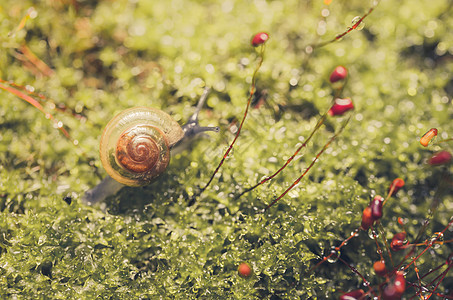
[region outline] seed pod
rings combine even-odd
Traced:
[[[384,291],[382,297],[385,300],[396,300],[401,299],[402,295],[404,294],[406,285],[406,281],[402,272],[398,271],[394,277],[394,281],[389,283],[384,289]]]
[[[262,32],[258,33],[253,37],[251,42],[253,47],[256,47],[265,43],[269,38],[269,34],[265,32]]]
[[[380,261],[376,261],[373,265],[373,268],[376,274],[383,277],[384,276],[386,275],[388,271],[387,270],[385,265],[384,262]]]
[[[406,233],[404,232],[399,232],[401,233],[396,233],[393,237],[390,245],[392,250],[394,251],[398,251],[403,249],[407,241],[406,240]]]
[[[400,178],[395,178],[390,186],[388,191],[390,192],[390,191],[393,187],[393,191],[391,196],[395,195],[405,184],[404,180]]]
[[[341,66],[337,66],[332,72],[329,78],[330,82],[333,83],[334,83],[338,81],[343,80],[347,77],[348,73],[347,69],[343,66],[339,65]]]
[[[429,146],[428,145],[434,137],[436,137],[438,133],[438,130],[435,128],[431,128],[430,130],[423,135],[420,139],[420,144],[425,147]]]
[[[328,114],[332,116],[342,115],[346,112],[350,110],[354,109],[354,106],[351,99],[349,98],[345,98],[343,99],[337,98],[332,106],[329,111]]]
[[[372,215],[374,221],[378,220],[382,217],[383,213],[383,206],[384,198],[380,196],[375,196],[375,197],[371,203],[370,206],[371,207]]]
[[[435,154],[428,160],[428,164],[435,166],[440,165],[446,164],[450,162],[452,158],[452,156],[449,152],[444,150],[445,151],[441,151]]]
[[[404,293],[406,285],[406,281],[403,273],[399,271],[396,273],[394,284],[396,291],[401,295]]]
[[[372,215],[372,210],[368,205],[364,210],[362,215],[362,219],[361,226],[363,230],[368,230],[371,225],[372,225],[374,221]]]

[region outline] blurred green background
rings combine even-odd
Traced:
[[[314,44],[329,40],[348,29],[355,17],[364,15],[377,1],[250,1],[139,1],[74,1],[0,1],[0,77],[4,86],[22,86],[46,96],[41,105],[67,128],[76,145],[64,136],[42,112],[7,91],[0,90],[0,294],[7,298],[122,298],[286,299],[338,297],[342,292],[364,287],[362,279],[342,263],[324,264],[313,272],[306,272],[361,224],[361,212],[375,194],[385,195],[392,180],[401,176],[407,184],[384,208],[383,224],[387,240],[400,230],[396,217],[405,218],[409,241],[415,239],[434,201],[438,207],[421,240],[446,227],[452,214],[451,166],[431,167],[425,162],[436,150],[452,150],[452,142],[422,148],[417,139],[432,127],[439,128],[439,139],[449,139],[453,133],[452,116],[453,25],[452,0],[381,1],[364,21],[364,29],[352,31],[341,40],[313,50]],[[170,113],[181,125],[190,117],[205,85],[212,90],[200,117],[201,125],[220,126],[222,132],[198,139],[185,151],[173,156],[168,170],[151,185],[141,188],[125,188],[103,203],[90,207],[79,200],[85,191],[95,186],[105,174],[98,158],[98,146],[103,127],[116,113],[133,106],[152,106]],[[297,187],[264,214],[257,213],[286,189],[303,171],[347,117],[329,118],[293,163],[271,182],[237,199],[237,194],[278,169],[310,134],[319,118],[330,106],[334,92],[327,78],[336,65],[345,65],[350,73],[342,95],[354,100],[355,108],[351,121]],[[269,32],[264,62],[258,74],[256,98],[238,142],[209,189],[190,206],[190,198],[206,183],[234,136],[234,129],[242,118],[259,52],[249,44],[254,34],[261,31]],[[384,281],[373,273],[372,264],[379,258],[374,241],[364,232],[342,249],[342,257],[375,286]],[[416,261],[421,273],[444,262],[451,252],[451,243],[446,243]],[[237,267],[243,260],[250,264],[255,274],[245,279],[238,276]],[[448,275],[437,290],[444,294],[453,284],[452,275]],[[407,281],[418,282],[412,267],[406,275]],[[446,230],[445,239],[451,238],[451,230]],[[406,294],[413,295],[415,290],[409,287]]]

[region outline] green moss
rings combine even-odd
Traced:
[[[393,178],[402,177],[408,185],[385,205],[383,223],[388,240],[400,229],[396,217],[405,217],[409,241],[414,240],[434,201],[439,206],[421,240],[446,227],[452,214],[451,184],[436,192],[443,179],[451,175],[451,166],[431,168],[425,160],[440,148],[452,150],[452,142],[422,149],[417,139],[430,128],[437,127],[441,138],[450,138],[453,131],[452,83],[453,23],[450,1],[382,1],[365,20],[365,29],[349,33],[341,40],[306,54],[306,46],[334,37],[351,25],[351,19],[368,11],[371,4],[357,0],[325,6],[321,1],[174,1],[55,1],[39,4],[29,1],[7,3],[0,11],[0,78],[21,85],[30,85],[50,99],[42,105],[66,126],[77,145],[66,139],[40,111],[4,90],[0,91],[0,296],[24,298],[125,298],[286,299],[338,297],[342,292],[363,287],[362,280],[343,263],[325,263],[311,273],[309,269],[360,225],[361,212],[374,194],[384,195]],[[146,188],[125,188],[96,207],[88,207],[79,200],[85,191],[96,185],[105,174],[98,158],[98,144],[102,129],[112,116],[131,106],[153,106],[167,111],[181,124],[191,115],[205,85],[213,88],[200,118],[202,125],[219,125],[222,133],[197,140],[184,152],[173,156],[167,172]],[[329,108],[333,92],[327,78],[332,69],[341,64],[350,70],[343,96],[352,98],[356,109],[350,123],[299,184],[265,214],[257,213],[285,190],[300,175],[346,118],[329,118],[297,158],[276,179],[237,199],[239,193],[279,168],[310,133],[321,115]],[[250,46],[250,38],[259,30],[270,33],[264,61],[257,78],[257,94],[267,96],[264,106],[251,110],[236,146],[210,188],[192,203],[191,199],[208,180],[233,137],[231,121],[241,119],[259,53]],[[375,243],[363,232],[342,249],[341,258],[356,268],[374,287],[381,282],[372,271],[372,263],[379,259]],[[445,262],[452,249],[449,242],[416,261],[422,273]],[[45,77],[17,51],[24,44],[55,72]],[[39,14],[21,30],[14,32],[32,3]],[[237,266],[246,260],[255,272],[248,280],[237,275]],[[322,24],[321,10],[329,8],[325,35],[316,34]],[[438,291],[442,293],[452,284],[451,275],[445,278]],[[410,267],[406,280],[417,283],[415,271]],[[67,107],[66,113],[52,109],[50,102]],[[87,117],[82,121],[69,112]],[[445,239],[451,239],[451,231],[446,230]],[[395,262],[403,258],[397,252]],[[408,288],[408,296],[416,291]]]

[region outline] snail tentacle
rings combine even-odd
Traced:
[[[186,124],[183,125],[182,128],[184,132],[184,138],[177,143],[180,144],[186,144],[196,136],[201,133],[209,131],[218,132],[221,130],[218,126],[211,127],[213,126],[207,126],[207,127],[199,125],[199,120],[198,116],[207,98],[210,88],[205,88],[203,93],[199,100],[195,111],[189,119]]]

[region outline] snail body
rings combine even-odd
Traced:
[[[176,147],[180,150],[192,141],[199,133],[207,131],[219,131],[219,127],[205,127],[199,126],[198,115],[207,97],[208,89],[205,90],[198,103],[195,111],[186,124],[181,126],[168,114],[159,109],[147,107],[135,107],[127,109],[116,116],[107,124],[101,137],[100,148],[100,156],[102,164],[109,176],[104,179],[96,186],[85,193],[81,199],[90,204],[96,203],[117,192],[124,186],[143,186],[148,184],[165,171],[170,161],[171,154]]]
[[[100,145],[100,155],[101,161],[107,173],[115,180],[125,185],[132,186],[139,186],[148,184],[165,170],[169,163],[170,159],[170,148],[178,142],[184,137],[184,132],[181,126],[166,113],[158,109],[146,107],[134,107],[121,112],[108,123],[102,135]]]

